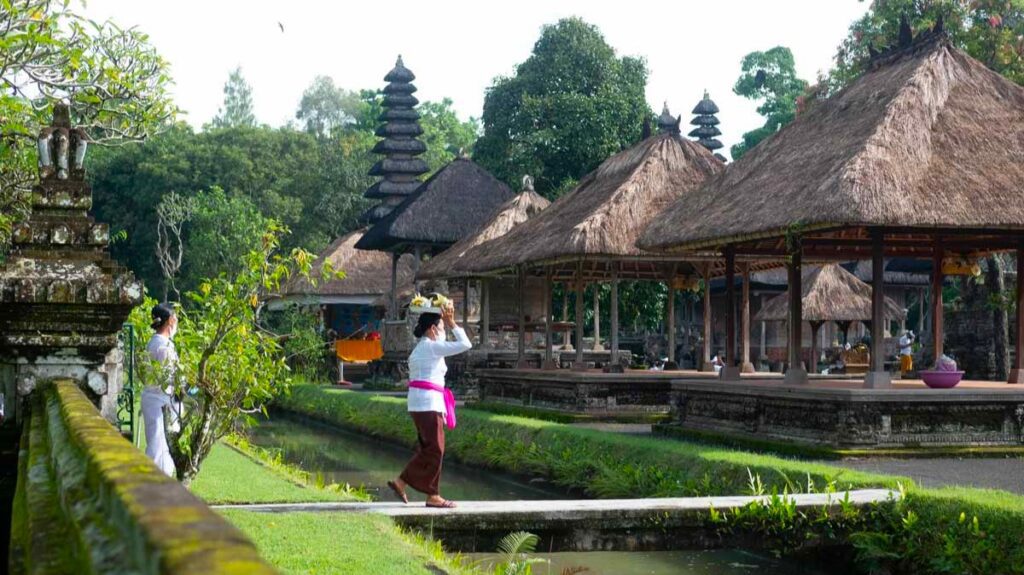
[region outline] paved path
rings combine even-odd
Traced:
[[[820,463],[864,471],[885,473],[908,476],[920,485],[927,487],[936,487],[952,485],[1000,489],[1024,495],[1024,457],[1008,457],[1006,458],[950,458],[928,459],[915,458],[907,459],[878,458],[850,459],[838,461],[824,461]]]
[[[549,517],[564,521],[641,514],[645,515],[678,512],[686,513],[716,509],[720,510],[744,506],[755,500],[766,500],[768,497],[740,496],[711,497],[532,501],[463,501],[454,509],[442,509],[388,502],[348,502],[213,505],[213,509],[239,509],[261,512],[292,512],[296,511],[317,512],[370,512],[396,517],[429,516],[486,516],[492,519],[496,516],[522,516]],[[848,492],[850,501],[858,505],[882,502],[899,495],[887,489],[869,489]],[[838,503],[846,494],[816,494],[793,494],[797,507],[816,507]]]
[[[652,432],[652,425],[641,423],[621,423],[588,422],[584,423],[575,423],[569,424],[573,427],[592,429],[602,431],[635,435],[650,435]]]

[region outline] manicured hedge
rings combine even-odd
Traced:
[[[597,497],[650,497],[749,493],[751,477],[758,477],[769,490],[803,492],[811,485],[819,491],[831,483],[839,490],[873,487],[893,487],[912,483],[906,478],[858,472],[830,466],[660,438],[639,437],[578,428],[552,422],[464,409],[458,411],[458,427],[446,435],[447,456],[471,464],[513,472],[544,476],[563,486]],[[412,445],[416,433],[407,412],[405,398],[384,397],[307,385],[294,386],[289,397],[278,400],[277,407],[388,440]]]

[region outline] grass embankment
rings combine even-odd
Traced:
[[[562,485],[600,497],[625,497],[736,494],[751,493],[751,477],[758,478],[765,491],[806,491],[809,483],[815,490],[878,487],[903,487],[904,499],[896,504],[875,509],[851,519],[847,517],[795,519],[795,512],[783,505],[737,512],[721,526],[753,530],[767,537],[784,537],[786,548],[796,548],[804,541],[825,538],[847,540],[856,547],[859,565],[869,571],[914,574],[923,573],[1024,574],[1024,497],[1001,491],[968,488],[918,489],[909,478],[849,471],[826,465],[670,439],[645,438],[577,428],[551,422],[463,409],[459,413],[459,427],[446,436],[447,454],[467,463],[513,472],[543,475]],[[410,445],[416,436],[407,414],[404,399],[374,396],[305,385],[293,388],[290,397],[279,400],[278,406],[322,421]]]
[[[368,514],[342,513],[261,513],[239,510],[221,510],[221,514],[238,527],[255,543],[262,557],[285,573],[413,575],[431,575],[439,572],[437,566],[452,574],[465,572],[458,559],[446,556],[438,543],[424,540],[416,535],[404,533],[387,517]],[[231,439],[232,445],[218,444],[211,452],[191,487],[192,492],[211,504],[237,503],[308,502],[365,500],[367,495],[336,486],[321,486],[305,472],[281,463],[279,459],[267,452],[237,439]]]
[[[912,483],[909,478],[867,473],[713,446],[657,438],[632,436],[578,428],[547,421],[461,409],[458,428],[446,436],[447,455],[465,463],[513,472],[544,476],[565,487],[599,497],[649,497],[740,494],[749,492],[751,475],[757,476],[769,490],[805,492],[810,482],[817,491],[832,485],[839,490],[872,487],[895,487]],[[382,397],[309,385],[294,386],[289,397],[278,400],[279,407],[329,423],[409,445],[415,440],[415,432],[407,416],[405,398]]]

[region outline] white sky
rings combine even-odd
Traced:
[[[689,121],[691,111],[706,88],[719,106],[724,151],[741,139],[741,134],[764,123],[755,111],[756,104],[731,93],[744,54],[784,44],[793,50],[799,75],[812,82],[819,70],[827,70],[850,24],[867,10],[870,3],[853,0],[751,0],[617,1],[549,0],[414,2],[403,0],[344,2],[294,0],[279,2],[222,0],[157,2],[149,0],[89,0],[84,14],[94,19],[111,19],[122,26],[135,26],[150,35],[152,43],[171,64],[174,97],[189,123],[198,127],[212,119],[223,100],[222,87],[230,71],[239,64],[252,87],[257,120],[277,127],[292,119],[302,93],[316,75],[330,75],[337,85],[348,89],[379,88],[399,53],[415,75],[420,101],[451,97],[461,118],[481,116],[485,90],[495,76],[512,74],[515,65],[527,58],[542,26],[568,16],[579,16],[598,27],[619,55],[645,56],[650,72],[646,98],[657,114],[667,99],[671,111]]]

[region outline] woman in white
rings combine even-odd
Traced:
[[[165,407],[172,412],[172,421],[176,421],[175,404],[171,397],[174,391],[173,383],[178,361],[178,356],[172,340],[177,330],[177,318],[172,307],[168,304],[159,304],[151,310],[152,323],[151,327],[156,331],[147,345],[147,350],[152,360],[161,364],[163,373],[159,374],[164,385],[147,385],[142,392],[141,401],[146,437],[146,455],[154,460],[159,468],[173,478],[176,474],[176,469],[169,450],[165,433],[164,414]]]
[[[445,445],[445,423],[450,428],[454,427],[454,399],[445,385],[446,364],[444,358],[469,350],[472,346],[464,330],[456,324],[453,305],[449,304],[442,308],[441,314],[423,312],[413,333],[419,340],[409,358],[409,374],[408,410],[417,429],[418,441],[415,454],[397,479],[388,482],[388,486],[405,502],[409,502],[404,488],[411,487],[427,495],[426,507],[456,507],[455,503],[441,497],[439,490],[440,477]],[[453,342],[446,341],[445,326],[451,330],[455,338]]]

